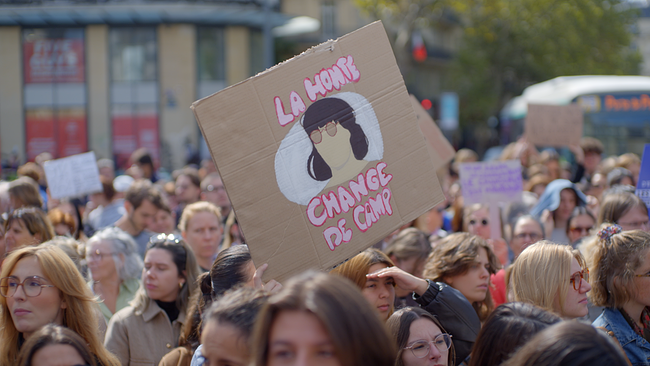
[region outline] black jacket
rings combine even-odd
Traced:
[[[429,284],[426,292],[421,296],[414,294],[414,299],[424,309],[433,315],[437,317],[447,333],[451,334],[456,356],[454,365],[460,364],[470,353],[473,345],[481,327],[480,321],[476,312],[469,301],[465,297],[462,293],[444,283],[427,280]]]

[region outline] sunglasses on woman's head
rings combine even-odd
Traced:
[[[336,135],[337,131],[337,123],[333,121],[329,121],[323,128],[323,130],[325,130],[329,136],[333,137]],[[321,128],[318,128],[310,133],[310,138],[314,144],[318,144],[323,141],[322,140],[322,135]]]

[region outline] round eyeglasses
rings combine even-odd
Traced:
[[[582,280],[589,281],[589,270],[587,269],[583,269],[585,270],[576,273],[572,276],[571,277],[570,282],[572,283],[574,290],[578,291],[580,289],[582,282]]]
[[[410,349],[413,354],[416,358],[424,358],[429,354],[431,345],[432,344],[442,353],[446,352],[451,346],[452,342],[452,336],[446,333],[442,333],[435,337],[433,341],[429,341],[419,340],[415,342],[410,346],[403,349]]]
[[[55,287],[55,286],[48,284],[44,278],[37,276],[26,277],[21,283],[16,277],[7,277],[0,279],[0,295],[4,297],[13,297],[16,292],[18,287],[22,286],[24,292],[27,297],[36,297],[40,295],[44,287]]]
[[[333,121],[329,121],[324,127],[325,132],[326,131],[329,136],[333,137],[336,135],[337,131],[337,123]],[[318,128],[310,133],[310,137],[311,139],[314,144],[319,144],[322,140],[322,133],[320,129],[321,128]]]

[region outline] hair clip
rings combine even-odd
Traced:
[[[600,230],[597,234],[601,240],[604,240],[609,245],[611,241],[611,237],[616,234],[623,232],[622,227],[616,224],[612,224],[614,225],[608,226]]]

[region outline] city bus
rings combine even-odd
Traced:
[[[584,112],[584,135],[597,138],[603,143],[605,156],[616,155],[632,152],[641,156],[645,144],[650,142],[650,77],[642,76],[570,76],[556,78],[527,87],[522,94],[508,102],[501,112],[501,133],[512,141],[522,134],[528,103],[539,104],[564,105],[572,103],[580,104]]]

